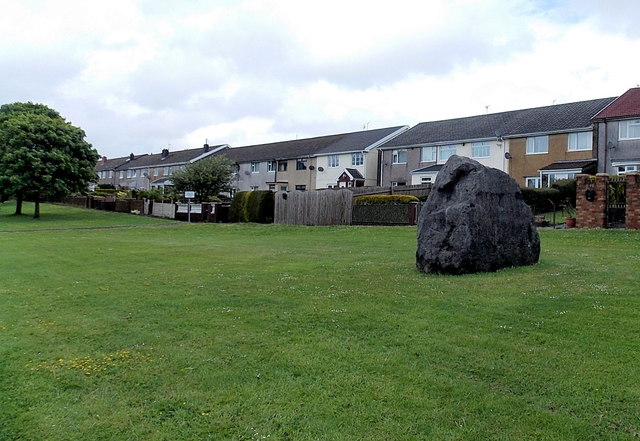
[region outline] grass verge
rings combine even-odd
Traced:
[[[416,440],[617,440],[636,439],[640,430],[638,349],[640,234],[634,231],[541,230],[542,254],[539,265],[469,276],[426,276],[415,271],[415,229],[403,227],[291,227],[268,225],[184,225],[159,228],[39,231],[0,234],[2,281],[0,288],[0,439],[51,440],[166,440],[221,439],[244,440]],[[75,224],[73,210],[62,216],[53,229]],[[85,209],[79,216],[102,215]],[[116,214],[111,223],[123,225]]]

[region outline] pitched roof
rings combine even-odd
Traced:
[[[615,99],[613,97],[593,100],[563,104],[483,115],[421,123],[387,142],[380,148],[385,149],[394,147],[424,144],[451,143],[478,140],[485,140],[500,137],[512,137],[535,134],[587,129],[591,126],[591,118]]]
[[[584,160],[563,160],[557,161],[546,166],[539,170],[572,170],[579,169],[582,171],[586,171],[585,169],[592,167],[594,172],[597,161],[596,159],[588,159]]]
[[[127,168],[154,167],[159,167],[182,164],[185,164],[205,154],[211,155],[219,150],[223,150],[228,145],[224,144],[223,145],[209,146],[209,149],[206,153],[204,148],[191,149],[174,151],[169,150],[167,155],[163,158],[163,153],[145,155],[138,157],[129,163]]]
[[[363,151],[392,136],[396,133],[406,130],[406,126],[393,127],[371,130],[323,136],[301,139],[238,147],[233,147],[221,152],[231,159],[239,163],[255,161],[280,160],[314,156],[325,154],[343,153],[355,151]]]
[[[629,90],[616,99],[594,117],[594,119],[616,118],[625,117],[640,116],[640,87],[639,87],[629,89]]]
[[[342,173],[346,173],[354,180],[363,180],[365,179],[363,175],[357,169],[351,168],[345,168],[344,172]]]
[[[116,158],[108,159],[102,159],[102,158],[97,161],[95,170],[97,171],[114,170],[119,167],[126,163],[126,162],[130,160],[129,156],[125,157]]]
[[[419,173],[436,173],[440,171],[444,166],[444,164],[438,164],[434,165],[428,166],[422,168],[411,171],[412,175],[414,173],[418,174]]]

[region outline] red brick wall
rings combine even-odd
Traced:
[[[606,228],[606,200],[609,177],[608,175],[600,174],[594,177],[589,175],[581,174],[577,175],[576,200],[576,228]],[[589,188],[595,190],[595,199],[591,201],[586,200],[586,192]]]
[[[626,212],[625,227],[628,229],[640,229],[640,174],[629,174],[625,177],[627,178],[626,189]]]

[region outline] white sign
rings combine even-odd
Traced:
[[[192,199],[195,198],[195,191],[185,191],[184,197],[188,199]]]

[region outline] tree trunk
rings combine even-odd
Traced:
[[[35,201],[35,205],[33,218],[36,219],[40,218],[40,202],[39,197],[36,197],[34,203]]]
[[[21,195],[16,195],[16,207],[14,215],[22,215],[22,210],[23,200]]]

